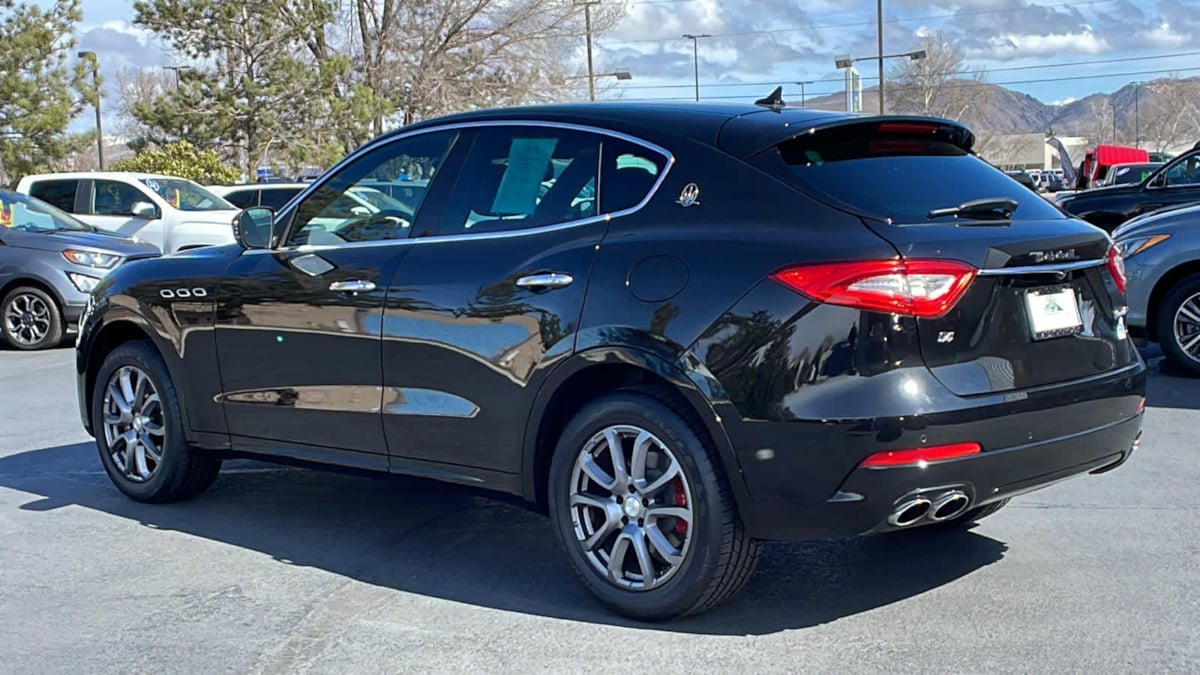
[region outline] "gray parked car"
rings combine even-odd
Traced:
[[[31,350],[58,346],[66,332],[74,330],[91,291],[108,271],[131,259],[156,257],[161,253],[155,246],[93,227],[38,199],[7,190],[0,190],[0,331],[9,344],[19,349]]]
[[[1184,371],[1200,377],[1200,203],[1185,206],[1164,208],[1129,220],[1112,233],[1122,252],[1126,265],[1128,311],[1127,320],[1131,335],[1159,343],[1167,359]]]

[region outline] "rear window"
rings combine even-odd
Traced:
[[[29,194],[34,197],[50,204],[66,212],[74,212],[76,192],[78,180],[59,180],[41,181],[33,183],[29,190]]]
[[[1013,220],[1063,218],[1063,214],[1041,197],[1002,172],[950,142],[929,134],[883,133],[856,125],[819,131],[787,141],[778,146],[779,155],[800,187],[822,193],[862,213],[898,224],[922,224],[931,222],[926,216],[931,210],[951,207],[978,199],[1009,198],[1019,203]]]

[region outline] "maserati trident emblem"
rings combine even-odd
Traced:
[[[1029,254],[1036,263],[1051,262],[1069,260],[1075,260],[1079,257],[1073,248],[1071,249],[1064,249],[1048,251],[1034,251]]]
[[[699,204],[700,187],[695,183],[689,183],[682,189],[677,203],[683,207],[688,207]]]

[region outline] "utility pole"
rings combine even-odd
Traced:
[[[593,49],[592,30],[590,6],[600,4],[600,0],[577,0],[575,4],[582,5],[584,9],[585,21],[585,36],[586,42],[589,101],[595,101],[595,80],[593,60]]]
[[[884,61],[883,7],[883,0],[877,0],[877,30],[878,52],[879,90],[879,113],[882,115],[885,111],[885,84]]]
[[[93,51],[81,51],[76,54],[80,58],[90,62],[92,69],[92,78],[95,91],[95,107],[96,121],[98,162],[99,170],[104,171],[103,139],[101,115],[101,94],[99,82],[99,66],[97,54]]]
[[[814,83],[814,81],[800,81],[795,83],[800,86],[801,90],[801,107],[805,107],[806,102],[805,89],[805,85],[808,84]]]
[[[698,39],[705,38],[713,37],[709,34],[683,34],[683,38],[692,40],[693,44],[694,68],[695,99],[698,103],[700,99],[699,92],[698,67]]]
[[[175,77],[175,84],[178,89],[180,82],[180,71],[186,70],[190,70],[192,66],[184,65],[171,65],[162,67],[166,70],[174,71]]]
[[[1133,83],[1135,88],[1135,147],[1140,148],[1140,101],[1139,103],[1140,86],[1145,82],[1137,81]]]

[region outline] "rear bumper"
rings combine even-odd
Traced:
[[[752,537],[770,540],[834,539],[899,529],[888,521],[898,506],[918,497],[931,498],[955,489],[967,495],[970,509],[1036,490],[1075,476],[1109,470],[1123,464],[1137,448],[1142,427],[1145,368],[1139,365],[1100,379],[1017,396],[1011,401],[913,417],[756,423],[753,446],[738,444],[738,453],[750,499],[741,505],[743,518]],[[862,469],[858,463],[875,452],[974,441],[984,448],[979,454],[917,466]],[[930,523],[927,518],[907,527]]]

